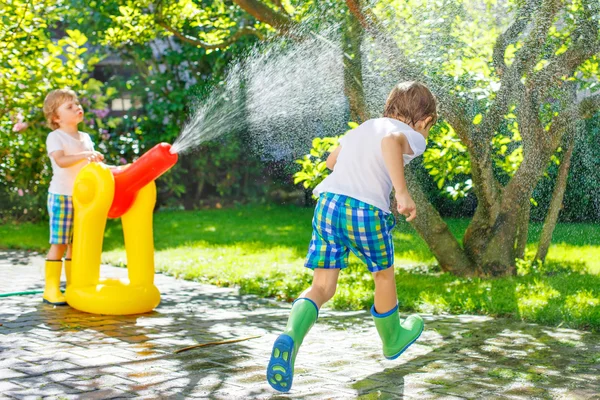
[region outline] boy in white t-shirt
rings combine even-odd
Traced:
[[[54,129],[48,136],[46,142],[47,152],[50,158],[53,174],[48,193],[48,205],[50,232],[50,249],[46,257],[45,274],[45,290],[43,296],[43,302],[55,305],[66,305],[65,298],[60,291],[60,277],[63,263],[62,259],[66,251],[65,264],[65,270],[68,286],[70,277],[71,248],[74,216],[73,211],[72,195],[75,179],[79,171],[90,162],[99,162],[104,159],[103,155],[96,151],[89,135],[78,130],[78,124],[83,121],[83,109],[74,91],[67,89],[58,89],[49,93],[45,99],[43,109],[49,127]]]
[[[375,281],[374,306],[370,309],[383,345],[384,357],[394,359],[407,349],[421,334],[424,324],[420,316],[412,315],[400,323],[393,266],[394,252],[391,232],[396,222],[390,211],[390,196],[393,186],[399,212],[410,221],[416,217],[416,206],[407,189],[403,166],[424,152],[429,131],[437,119],[436,100],[428,88],[418,82],[402,82],[393,89],[387,99],[383,118],[371,119],[349,132],[340,140],[340,144],[328,157],[326,166],[334,171],[314,189],[314,193],[319,196],[313,219],[313,231],[305,266],[314,270],[312,286],[305,290],[293,304],[285,331],[275,341],[267,371],[267,380],[272,387],[283,392],[289,391],[292,385],[295,359],[302,341],[316,320],[320,307],[334,295],[340,270],[346,267],[350,250],[366,264]]]

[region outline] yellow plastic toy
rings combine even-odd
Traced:
[[[156,188],[154,180],[177,162],[177,154],[170,154],[170,144],[159,144],[126,169],[113,173],[107,166],[97,163],[90,163],[81,170],[76,179],[73,196],[74,212],[74,230],[71,280],[66,292],[67,304],[79,310],[95,314],[122,315],[144,313],[153,310],[160,302],[160,294],[154,283],[153,211],[156,199]],[[121,217],[127,258],[128,281],[109,279],[100,280],[100,267],[103,238],[108,215],[112,217]]]

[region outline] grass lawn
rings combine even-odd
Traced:
[[[600,226],[592,224],[558,224],[547,259],[551,274],[535,271],[523,276],[485,280],[457,278],[449,274],[423,273],[436,263],[427,246],[407,223],[399,222],[395,234],[396,263],[399,267],[397,273],[398,294],[401,310],[437,313],[475,313],[509,317],[549,324],[600,330]],[[239,208],[190,212],[176,211],[160,212],[155,215],[155,241],[157,270],[184,278],[220,285],[239,285],[244,292],[290,300],[311,283],[311,273],[302,266],[311,233],[312,209],[280,206],[244,206]],[[373,284],[369,272],[352,256],[350,267],[340,275],[340,285],[331,305],[336,308],[349,309],[368,308],[372,302]],[[9,224],[0,225],[0,247],[47,251],[47,224]],[[107,226],[104,245],[103,262],[117,265],[126,263],[120,221],[110,220]],[[469,221],[465,219],[448,219],[451,232],[461,237]],[[542,224],[532,224],[528,252],[534,252]],[[584,273],[571,273],[570,268],[579,269]]]

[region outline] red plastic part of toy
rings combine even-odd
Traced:
[[[112,170],[115,181],[115,192],[113,201],[108,214],[109,218],[116,218],[120,217],[129,210],[135,199],[139,190],[160,176],[174,165],[175,165],[178,159],[178,155],[170,153],[171,145],[167,143],[160,143],[141,156],[139,159],[126,168]]]

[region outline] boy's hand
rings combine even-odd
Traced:
[[[104,156],[100,153],[96,151],[90,151],[88,157],[87,156],[88,161],[93,162],[100,162],[104,160]]]
[[[416,217],[416,205],[408,192],[403,193],[396,193],[397,209],[400,214],[406,216],[406,221],[413,221]]]

